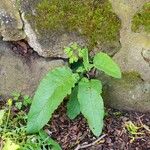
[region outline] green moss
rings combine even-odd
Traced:
[[[142,11],[141,9],[138,13],[137,12],[133,18],[132,23],[132,29],[134,32],[138,32],[140,31],[140,27],[143,27],[146,32],[150,33],[150,2],[148,2],[143,6]]]
[[[141,77],[139,73],[134,71],[130,72],[123,72],[123,78],[128,82],[132,84],[132,82],[136,81],[140,79],[141,79]]]
[[[135,87],[133,86],[138,85],[136,84],[140,82],[138,81],[142,81],[141,78],[140,74],[137,72],[134,71],[130,72],[123,72],[122,75],[122,79],[118,80],[116,80],[114,81],[118,83],[118,85],[124,85],[125,88],[132,89],[132,87]]]
[[[73,0],[42,0],[36,7],[36,11],[37,15],[35,16],[34,17],[34,26],[41,32],[40,34],[44,33],[44,31],[66,31],[70,32],[74,31],[79,33],[82,35],[86,36],[89,40],[89,44],[94,46],[98,42],[110,42],[114,41],[118,38],[119,34],[119,30],[121,25],[120,21],[116,15],[112,12],[112,8],[108,0]],[[32,21],[33,23],[33,18]]]

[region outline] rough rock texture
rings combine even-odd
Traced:
[[[144,112],[150,112],[150,84],[147,82],[143,82],[143,81],[138,73],[134,72],[126,72],[128,73],[123,73],[122,79],[120,80],[111,80],[107,89],[107,91],[104,96],[106,100],[106,105],[108,105],[114,108],[122,110],[128,110]]]
[[[27,1],[22,1],[21,6],[22,18],[24,22],[24,30],[27,36],[27,39],[30,45],[34,50],[38,52],[39,55],[46,57],[65,57],[63,50],[63,47],[67,45],[71,42],[76,42],[82,45],[86,45],[92,49],[95,46],[99,47],[95,50],[103,50],[107,51],[111,55],[117,52],[120,47],[119,38],[120,21],[118,17],[112,11],[111,6],[108,0],[96,2],[89,0],[85,1],[79,0],[81,1],[63,0],[65,1],[55,0],[50,0],[52,1],[46,0],[42,1],[38,0],[29,0]],[[113,47],[113,51],[111,50]]]
[[[3,38],[3,40],[8,41],[17,41],[25,38],[26,35],[25,34],[23,30],[23,23],[20,17],[20,15],[16,5],[15,0],[1,0],[0,3],[0,34]]]
[[[14,91],[18,92],[22,92],[23,94],[27,94],[32,95],[39,82],[39,81],[43,76],[48,71],[58,66],[61,66],[65,63],[61,60],[57,60],[49,61],[51,60],[46,60],[43,58],[36,58],[32,57],[28,60],[24,60],[23,58],[16,54],[11,50],[10,51],[10,46],[8,43],[2,42],[0,39],[0,94],[5,95],[9,95]]]
[[[120,81],[111,81],[108,89],[107,96],[107,103],[111,106],[115,108],[117,108],[129,110],[146,111],[150,111],[150,37],[149,33],[142,32],[136,33],[131,30],[132,23],[132,19],[134,15],[137,11],[141,9],[145,2],[149,2],[145,0],[132,0],[128,1],[122,0],[116,0],[114,1],[112,0],[112,4],[115,12],[117,13],[120,18],[122,22],[122,28],[120,32],[121,39],[120,37],[120,39],[122,47],[120,51],[113,57],[120,66],[123,72],[124,72],[123,77]],[[135,73],[139,74],[139,78],[135,81]]]
[[[122,47],[120,51],[114,57],[121,66],[123,71],[136,71],[140,74],[142,79],[146,81],[150,81],[150,68],[148,58],[150,47],[150,34],[141,32],[142,33],[138,33],[132,32],[131,28],[132,24],[132,19],[135,13],[142,8],[143,5],[146,0],[137,0],[139,1],[134,0],[130,0],[130,2],[125,2],[124,0],[118,1],[116,0],[115,2],[113,1],[112,5],[114,6],[114,10],[118,15],[122,21],[122,28],[120,32],[120,36],[121,36],[120,40]]]

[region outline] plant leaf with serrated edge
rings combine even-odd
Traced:
[[[67,104],[67,114],[70,119],[72,119],[76,118],[76,116],[80,114],[80,106],[77,98],[78,90],[78,86],[76,86],[73,90],[70,96],[70,98]]]
[[[93,61],[94,62],[94,66],[98,69],[104,71],[106,74],[116,78],[121,78],[121,72],[119,66],[115,63],[111,57],[106,54],[102,52],[101,52],[97,54],[96,54]]]
[[[49,72],[43,79],[40,83],[40,84],[34,96],[32,104],[28,115],[27,126],[27,132],[29,133],[33,133],[37,132],[48,122],[52,115],[52,114],[57,108],[61,103],[63,101],[64,97],[71,93],[71,88],[74,87],[75,83],[77,82],[78,78],[77,74],[73,74],[71,70],[67,67],[59,67]]]
[[[104,108],[103,100],[101,96],[100,97],[100,92],[102,91],[101,87],[101,82],[99,80],[91,79],[93,80],[88,80],[84,78],[79,82],[78,89],[78,99],[80,106],[81,113],[82,113],[87,120],[89,126],[95,136],[99,136],[101,134],[103,126]]]

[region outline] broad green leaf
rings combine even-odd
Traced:
[[[98,69],[104,71],[106,74],[116,78],[121,78],[121,72],[119,66],[113,61],[111,57],[110,57],[106,54],[102,52],[101,52],[96,55],[95,56],[93,62],[94,62],[94,66]]]
[[[74,86],[78,79],[78,77],[77,75],[72,73],[72,72],[69,68],[65,67],[60,67],[48,73],[40,83],[40,84],[34,96],[32,104],[28,115],[27,126],[27,132],[29,133],[33,133],[37,132],[48,122],[52,115],[52,114],[57,108],[61,103],[66,95],[71,93],[71,88],[74,87]]]
[[[82,113],[87,120],[88,124],[94,135],[99,136],[101,134],[103,126],[104,108],[103,100],[101,96],[100,95],[101,90],[102,92],[101,86],[102,88],[101,82],[98,80],[93,79],[89,81],[89,80],[82,79],[79,83],[78,88],[78,98],[80,106],[81,113]]]
[[[0,110],[0,125],[4,124],[3,123],[4,116],[5,114],[5,110]]]
[[[67,104],[67,114],[70,119],[72,119],[76,118],[76,116],[80,114],[80,106],[77,98],[78,90],[78,86],[76,86],[73,90],[70,96],[70,98]]]
[[[62,150],[59,144],[51,138],[50,138],[46,141],[48,145],[52,146],[52,150]]]

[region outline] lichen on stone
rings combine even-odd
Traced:
[[[148,3],[145,3],[143,7],[140,11],[135,14],[132,20],[132,30],[135,32],[140,32],[141,29],[144,29],[144,31],[150,33],[150,2],[146,2]]]
[[[86,36],[88,40],[90,45],[94,46],[99,42],[111,42],[116,40],[119,36],[119,32],[121,24],[119,19],[116,15],[116,14],[112,12],[112,8],[111,5],[108,0],[74,0],[76,1],[70,0],[42,0],[37,5],[35,11],[36,9],[36,15],[32,16],[35,18],[29,17],[32,22],[34,22],[34,27],[41,33],[39,34],[46,33],[42,31],[44,31],[61,32],[61,31],[74,32],[80,33],[80,35]]]

